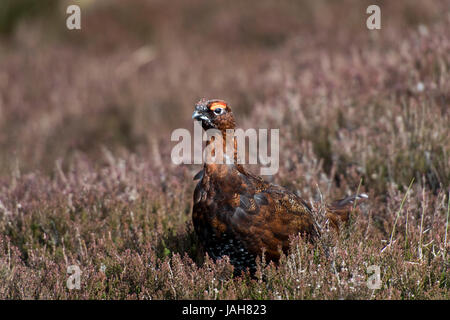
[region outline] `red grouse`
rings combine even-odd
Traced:
[[[193,199],[193,224],[197,235],[207,253],[215,260],[228,255],[237,275],[248,268],[253,273],[256,268],[256,257],[261,255],[264,247],[266,261],[278,261],[280,256],[279,247],[286,253],[289,248],[289,236],[299,234],[312,242],[316,241],[320,236],[320,231],[309,204],[293,193],[280,186],[266,182],[261,178],[245,170],[243,166],[237,162],[236,151],[233,161],[223,161],[224,164],[205,162],[203,169],[193,178],[200,180],[195,189]],[[226,102],[221,100],[207,100],[203,99],[196,104],[192,118],[201,122],[203,130],[216,129],[220,131],[224,141],[212,138],[208,143],[212,154],[227,145],[227,140],[231,140],[236,148],[234,137],[227,137],[227,129],[235,129],[235,121],[232,111]],[[361,194],[337,201],[329,206],[327,216],[332,225],[337,229],[340,221],[347,221],[355,199],[368,198],[366,194]]]

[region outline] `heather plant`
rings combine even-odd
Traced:
[[[269,1],[249,1],[234,7],[219,1],[164,2],[132,0],[126,5],[119,1],[85,1],[82,5],[83,29],[79,32],[65,30],[63,10],[44,11],[46,15],[18,13],[14,21],[0,19],[0,67],[0,299],[449,299],[450,123],[449,103],[450,81],[450,20],[447,1],[409,1],[381,2],[382,29],[370,31],[365,27],[365,9],[370,2],[287,1],[276,5]],[[264,179],[285,186],[313,203],[323,234],[321,242],[312,246],[293,236],[289,255],[283,255],[279,265],[268,264],[260,256],[256,275],[235,276],[227,258],[214,262],[203,251],[196,238],[191,221],[193,179],[200,166],[172,164],[170,134],[176,128],[192,129],[191,110],[200,97],[227,99],[237,116],[239,128],[279,128],[279,172]],[[323,214],[326,201],[355,193],[358,189],[370,196],[339,234],[331,230]],[[69,266],[80,267],[80,289],[68,289]],[[369,289],[370,266],[380,267],[381,288]]]

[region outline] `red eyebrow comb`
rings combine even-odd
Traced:
[[[213,111],[214,110],[218,108],[226,108],[226,103],[222,102],[214,102],[210,105],[209,109]]]

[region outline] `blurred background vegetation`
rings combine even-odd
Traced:
[[[382,30],[370,32],[365,25],[367,15],[364,10],[374,1],[296,1],[292,0],[272,1],[267,0],[238,2],[195,0],[191,1],[133,0],[128,1],[108,0],[59,1],[53,0],[5,0],[0,3],[0,172],[8,174],[18,168],[22,173],[37,169],[52,173],[56,159],[62,159],[65,167],[75,153],[81,153],[96,159],[103,145],[112,151],[125,150],[147,156],[155,144],[164,145],[174,127],[190,127],[190,114],[194,102],[203,97],[218,97],[228,100],[234,108],[242,125],[255,126],[258,112],[256,106],[284,99],[287,92],[301,94],[304,112],[309,112],[317,99],[307,100],[318,95],[314,88],[327,82],[324,66],[335,72],[340,66],[339,57],[355,57],[362,52],[382,52],[405,50],[395,46],[414,31],[417,35],[429,31],[432,26],[448,20],[448,1],[375,1],[382,7]],[[316,153],[323,161],[328,173],[336,163],[335,142],[338,131],[348,126],[346,111],[344,107],[326,125],[319,118],[310,129],[298,128],[296,139],[312,141]],[[69,31],[65,26],[66,9],[69,4],[80,4],[82,15],[82,30]],[[422,153],[402,180],[415,173],[430,174],[430,166]],[[409,86],[395,71],[387,81],[392,94]],[[368,57],[351,68],[361,68],[372,63],[389,64],[388,55],[379,60],[380,56]],[[345,94],[352,95],[359,77],[357,69],[347,70],[353,75]],[[420,67],[419,74],[408,74],[417,82],[423,81],[420,74],[426,67],[426,60],[410,62]],[[373,175],[380,164],[369,159],[364,166]],[[337,87],[328,86],[324,95],[336,95]],[[350,160],[339,154],[337,159],[346,166]],[[305,80],[311,84],[309,89],[300,91]]]

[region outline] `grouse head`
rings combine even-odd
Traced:
[[[195,106],[194,112],[192,116],[192,119],[200,121],[204,130],[213,129],[217,129],[223,132],[229,129],[235,129],[235,122],[233,114],[230,108],[226,102],[222,100],[214,99],[211,100],[201,99]]]

